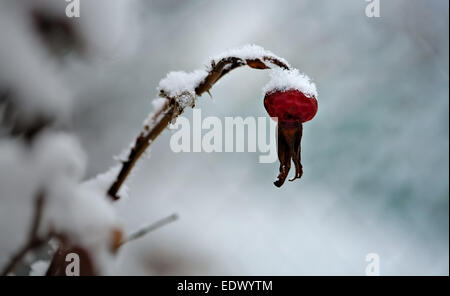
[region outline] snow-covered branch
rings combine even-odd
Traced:
[[[159,98],[155,99],[156,110],[144,122],[143,129],[128,152],[128,156],[123,160],[121,169],[116,179],[109,189],[107,194],[114,200],[119,199],[118,192],[138,160],[148,147],[173,120],[183,112],[186,107],[193,107],[197,98],[206,92],[208,92],[217,81],[231,71],[242,66],[246,65],[254,69],[270,69],[274,66],[286,70],[290,69],[289,64],[283,59],[266,50],[259,46],[253,45],[249,45],[236,49],[232,49],[212,58],[210,63],[205,70],[197,70],[191,73],[181,72],[170,72],[165,78],[161,80],[158,87],[159,91]]]

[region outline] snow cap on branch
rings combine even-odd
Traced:
[[[239,58],[243,60],[254,60],[256,59],[263,60],[263,57],[267,57],[276,59],[282,62],[289,67],[289,63],[284,59],[267,50],[260,46],[252,44],[248,44],[244,46],[236,48],[232,48],[217,55],[209,58],[216,63],[224,58],[231,57],[235,57]]]
[[[192,105],[196,97],[195,89],[205,78],[209,74],[204,70],[196,70],[189,73],[183,71],[169,72],[165,78],[160,81],[158,88],[159,91],[163,91],[165,95],[170,96],[168,97],[176,98],[177,102],[181,108]]]
[[[154,111],[153,111],[156,115],[156,113],[160,113],[165,107],[168,102],[169,101],[165,98],[157,97],[159,98],[155,98],[152,102],[152,106]]]

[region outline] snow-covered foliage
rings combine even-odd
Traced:
[[[301,73],[296,69],[289,70],[277,69],[272,69],[270,72],[270,81],[264,86],[263,91],[264,94],[270,93],[276,91],[298,90],[307,96],[311,97],[315,97],[317,99],[318,95],[317,91],[316,86],[306,74]]]
[[[81,183],[86,163],[85,155],[77,141],[74,137],[66,134],[43,134],[36,140],[31,147],[25,147],[21,141],[0,141],[0,160],[2,172],[0,181],[1,195],[0,220],[0,234],[9,233],[8,238],[0,241],[0,263],[4,265],[6,260],[24,239],[23,235],[27,233],[38,193],[42,192],[44,198],[44,208],[39,233],[39,237],[45,237],[50,233],[66,236],[72,244],[83,246],[91,252],[94,258],[99,259],[107,256],[111,241],[111,233],[120,226],[116,213],[102,188],[102,178],[98,178],[85,183]],[[99,260],[97,264],[101,267],[105,261]]]
[[[123,230],[116,211],[106,193],[117,174],[118,168],[114,168],[90,180],[83,181],[87,160],[84,150],[76,136],[67,132],[57,132],[59,126],[70,126],[74,100],[76,96],[74,82],[65,77],[62,67],[64,61],[65,71],[73,60],[83,57],[111,57],[130,53],[137,39],[130,32],[137,32],[130,28],[130,9],[135,1],[87,1],[82,3],[82,22],[65,17],[66,2],[57,0],[45,0],[0,1],[0,119],[12,126],[28,129],[41,122],[44,128],[30,140],[15,136],[0,137],[0,235],[0,267],[5,266],[18,249],[26,244],[31,227],[36,226],[39,239],[49,238],[64,239],[66,244],[82,247],[88,252],[97,272],[107,273],[113,254],[112,246],[117,243],[117,233]],[[41,195],[44,206],[39,214],[39,225],[31,225],[32,218],[36,213],[36,201]],[[31,266],[31,274],[43,274],[48,264],[39,261]],[[124,195],[127,187],[123,187],[119,194]]]

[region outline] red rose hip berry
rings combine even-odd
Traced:
[[[317,112],[318,106],[317,99],[313,96],[308,96],[298,90],[294,89],[285,91],[276,91],[265,94],[264,103],[265,108],[271,117],[276,117],[278,120],[278,156],[280,163],[280,172],[277,180],[273,183],[278,187],[282,186],[289,172],[291,164],[291,159],[294,163],[296,172],[294,177],[290,181],[294,180],[301,177],[303,173],[303,168],[301,164],[301,153],[302,123],[311,120]]]

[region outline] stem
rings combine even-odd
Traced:
[[[170,122],[177,112],[175,107],[171,107],[164,115],[148,134],[146,134],[143,132],[138,136],[133,147],[130,151],[127,161],[123,162],[122,167],[115,181],[112,185],[108,191],[108,195],[114,200],[118,200],[120,198],[117,194],[125,180],[131,171],[135,164],[139,158],[145,151],[151,143],[164,129]]]
[[[178,215],[177,214],[173,214],[169,216],[155,222],[133,233],[120,244],[122,245],[133,240],[135,240],[147,234],[168,224],[177,220],[178,219]]]

